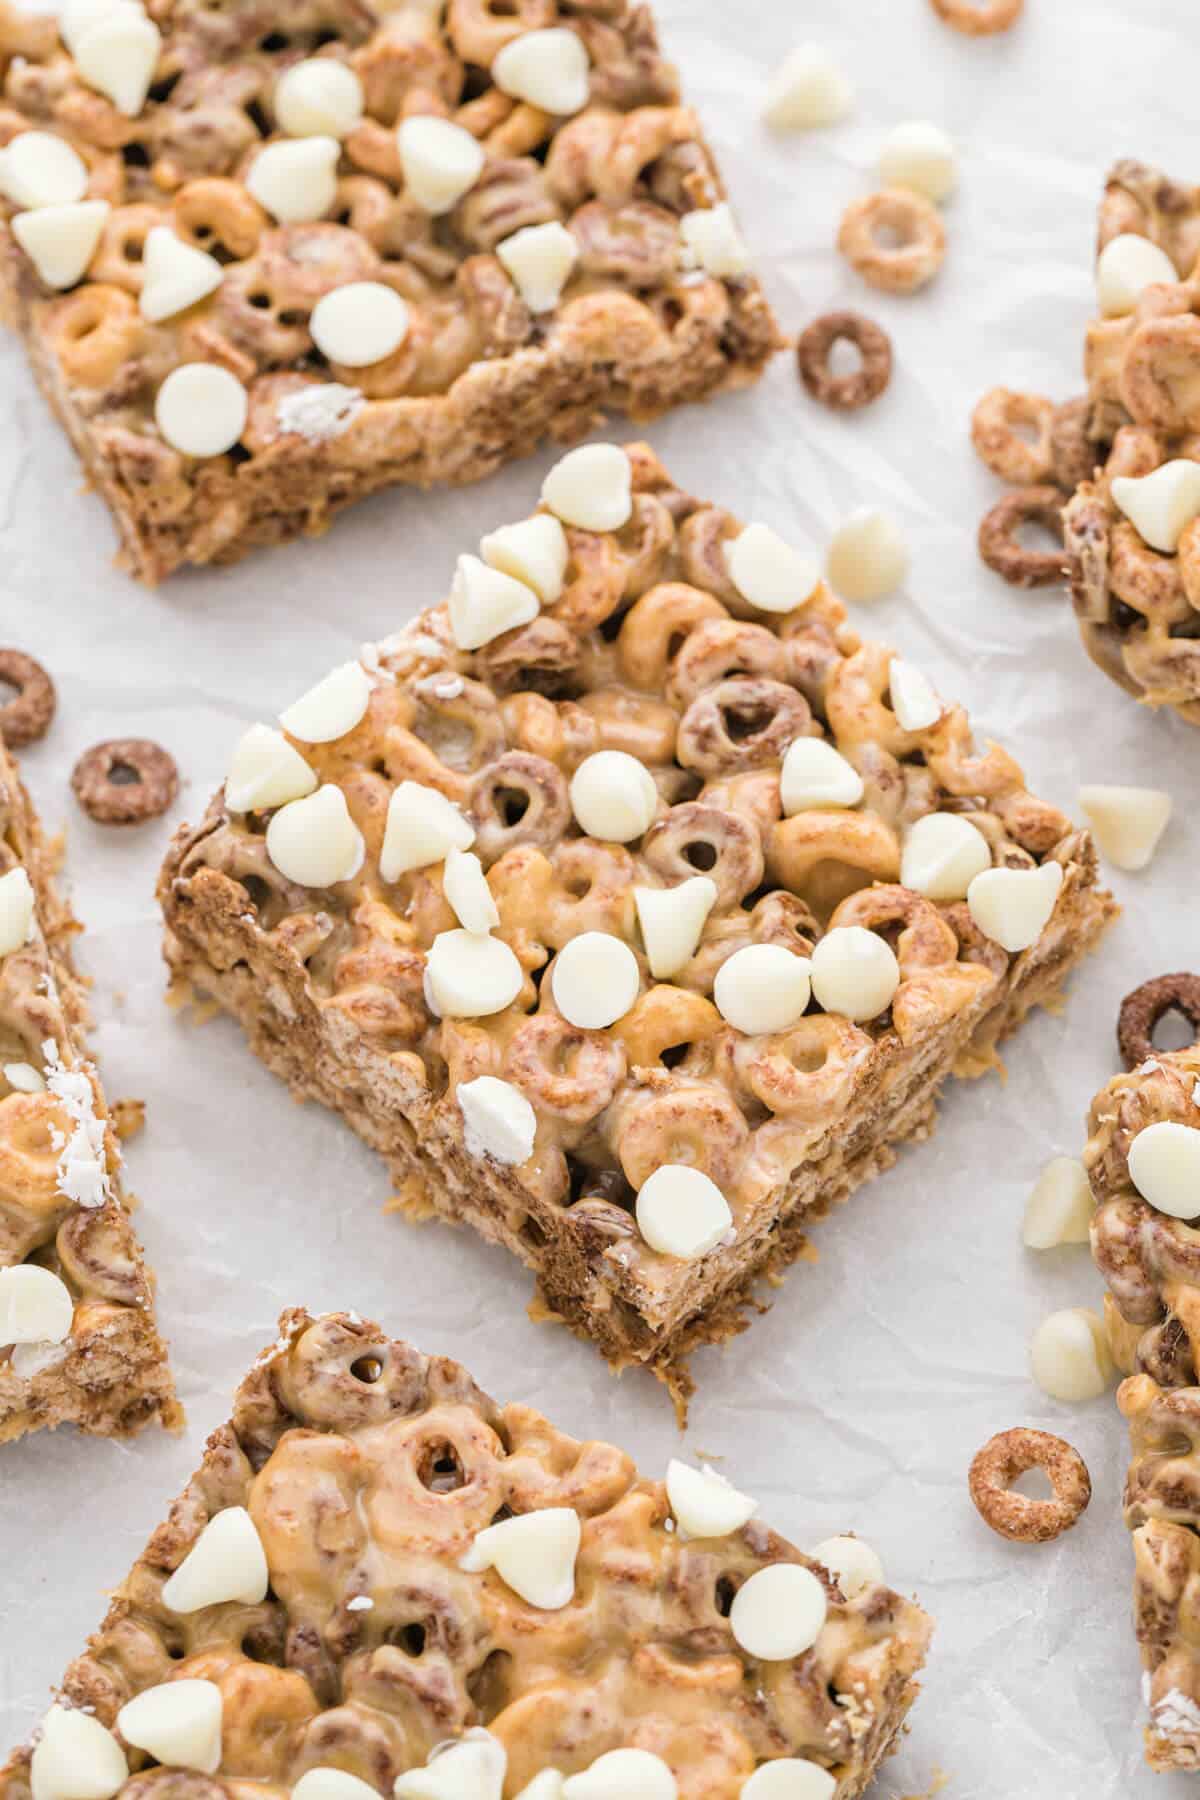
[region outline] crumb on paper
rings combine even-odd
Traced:
[[[949,1774],[936,1766],[931,1775],[929,1786],[922,1792],[902,1795],[894,1791],[890,1800],[933,1800],[948,1787],[950,1779]]]
[[[110,1113],[117,1136],[124,1142],[134,1137],[144,1129],[146,1116],[146,1102],[142,1099],[125,1097],[117,1100],[110,1105]]]
[[[400,1213],[411,1222],[422,1223],[438,1215],[438,1210],[429,1199],[427,1187],[422,1177],[413,1173],[405,1181],[399,1191],[390,1196],[382,1208],[386,1214]]]
[[[303,386],[282,397],[276,405],[275,420],[279,435],[299,435],[307,444],[320,444],[342,435],[365,405],[365,395],[356,388],[333,382]]]

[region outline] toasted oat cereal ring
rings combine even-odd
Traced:
[[[1064,579],[1066,553],[1038,551],[1021,545],[1016,534],[1026,524],[1039,524],[1061,539],[1063,495],[1056,487],[1046,485],[1020,488],[1002,498],[985,516],[979,528],[978,543],[982,560],[1006,581],[1015,586],[1030,588],[1054,584]]]
[[[925,286],[936,274],[944,258],[946,247],[945,231],[935,205],[922,196],[906,189],[885,189],[851,203],[843,215],[837,238],[837,247],[866,282],[886,292],[908,293]],[[890,244],[880,240],[880,231],[893,234],[896,241]]]
[[[972,0],[931,0],[935,13],[945,22],[966,35],[991,35],[1010,29],[1020,17],[1024,9],[1024,0],[980,0],[979,5]]]
[[[1088,430],[1092,403],[1086,394],[1056,406],[1051,433],[1052,480],[1069,495],[1082,483],[1092,479],[1098,462],[1102,460]]]
[[[1049,398],[995,387],[982,397],[972,413],[971,434],[974,447],[983,462],[1002,480],[1016,486],[1030,486],[1048,482],[1053,464],[1052,435],[1056,409]],[[1031,441],[1020,434],[1022,426],[1034,432]]]
[[[51,677],[42,665],[27,655],[15,649],[0,649],[0,685],[16,690],[13,698],[0,706],[0,739],[12,750],[41,739],[48,729],[56,710],[57,696]]]
[[[1029,1428],[1012,1428],[991,1438],[974,1457],[969,1470],[969,1490],[976,1510],[994,1532],[1015,1542],[1049,1542],[1076,1524],[1091,1500],[1091,1478],[1082,1457],[1071,1445],[1054,1435]],[[1011,1484],[1033,1469],[1043,1470],[1053,1490],[1051,1499],[1036,1500],[1014,1491]]]
[[[1200,1042],[1200,976],[1184,972],[1160,976],[1145,982],[1126,996],[1120,1007],[1117,1035],[1120,1052],[1127,1068],[1132,1070],[1156,1054],[1153,1035],[1162,1018],[1171,1011],[1179,1012],[1187,1021]]]
[[[94,821],[105,824],[135,824],[162,814],[171,804],[178,789],[178,772],[173,758],[163,748],[145,739],[117,739],[96,745],[80,758],[73,771],[70,784],[80,804]]]
[[[892,351],[889,336],[872,320],[849,310],[826,314],[813,321],[798,338],[797,359],[800,378],[811,397],[834,410],[854,410],[870,404],[886,390],[892,374]],[[852,373],[835,377],[828,362],[834,345],[841,340],[850,343],[858,349],[862,365]]]

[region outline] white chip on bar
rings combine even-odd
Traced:
[[[713,999],[723,1018],[737,1030],[752,1036],[788,1031],[805,1014],[811,995],[811,961],[780,944],[756,943],[739,948],[721,964],[713,984]]]
[[[817,1641],[827,1618],[827,1601],[824,1586],[810,1570],[801,1565],[780,1562],[758,1570],[737,1590],[728,1619],[735,1641],[749,1655],[763,1661],[786,1661],[803,1654]]]
[[[21,948],[33,938],[35,929],[35,896],[32,884],[25,868],[18,864],[0,876],[0,958]]]
[[[1172,1217],[1189,1220],[1200,1217],[1200,1130],[1177,1121],[1161,1120],[1142,1128],[1134,1137],[1128,1151],[1129,1174],[1139,1194],[1158,1211]]]
[[[80,202],[87,191],[89,177],[87,167],[72,145],[54,133],[34,129],[19,133],[0,152],[0,190],[17,205],[31,210]]]
[[[481,145],[465,128],[445,119],[419,115],[405,119],[397,129],[397,144],[407,194],[425,211],[435,216],[449,212],[474,185],[484,166],[485,154]]]
[[[505,1165],[521,1165],[532,1154],[537,1124],[536,1114],[528,1099],[512,1084],[499,1078],[485,1075],[458,1085],[456,1095],[464,1119],[464,1142],[469,1154],[476,1156],[486,1155]]]
[[[807,737],[796,739],[785,752],[780,773],[780,798],[784,816],[792,816],[805,810],[854,807],[862,798],[865,790],[862,778],[850,762],[830,743],[820,738]]]
[[[849,1602],[867,1589],[883,1583],[884,1575],[881,1560],[875,1551],[861,1539],[851,1535],[839,1535],[823,1541],[810,1552],[812,1559],[819,1563],[833,1575],[843,1595]]]
[[[526,1602],[539,1610],[557,1611],[569,1605],[574,1595],[575,1564],[582,1536],[579,1515],[570,1507],[547,1507],[504,1520],[478,1532],[466,1553],[459,1560],[459,1567],[471,1573],[491,1569]]]
[[[117,11],[128,8],[136,13],[145,12],[139,0],[65,0],[58,11],[57,24],[60,38],[74,56],[79,42],[99,20]]]
[[[354,68],[332,57],[311,57],[294,64],[283,72],[276,83],[273,98],[274,113],[280,128],[290,137],[322,135],[344,138],[362,119],[365,104],[362,83]]]
[[[641,837],[652,822],[659,805],[658,790],[653,778],[643,763],[628,753],[616,750],[602,750],[584,758],[570,781],[570,799],[575,818],[585,834],[605,842],[626,843]]]
[[[1106,317],[1124,316],[1133,312],[1144,289],[1151,284],[1177,284],[1179,274],[1172,259],[1148,238],[1134,233],[1122,233],[1109,241],[1098,257],[1096,268],[1096,289],[1101,312]]]
[[[564,27],[526,30],[503,46],[491,62],[491,78],[500,91],[551,114],[565,116],[578,112],[587,104],[589,93],[590,59],[581,35]]]
[[[917,120],[902,123],[893,128],[885,142],[879,160],[880,176],[885,187],[909,189],[936,203],[946,200],[957,186],[957,156],[953,142],[944,130],[931,121]]]
[[[859,926],[835,927],[817,942],[811,960],[812,993],[826,1013],[838,1014],[854,1022],[864,1022],[879,1016],[891,1004],[900,982],[900,971],[895,954],[883,936]]]
[[[680,973],[695,953],[719,890],[708,875],[697,875],[672,888],[655,889],[637,886],[634,895],[639,925],[651,972],[657,979],[666,979]]]
[[[932,685],[922,671],[900,658],[894,656],[890,665],[889,682],[892,710],[903,731],[916,732],[932,727],[941,717],[944,709]]]
[[[488,1017],[505,1009],[518,997],[525,977],[516,954],[503,940],[458,929],[437,934],[426,956],[426,978],[432,999],[441,1017]]]
[[[63,1280],[52,1271],[34,1263],[19,1263],[0,1270],[0,1345],[62,1343],[71,1334],[75,1301]]]
[[[1200,461],[1175,457],[1144,477],[1117,476],[1111,480],[1110,489],[1113,502],[1130,521],[1144,542],[1152,548],[1168,555],[1176,554],[1184,530],[1200,513]]]
[[[540,610],[538,595],[523,582],[469,554],[459,555],[448,603],[450,622],[456,645],[466,651],[477,649],[505,633],[533,620]]]
[[[235,748],[225,786],[225,801],[229,810],[240,813],[271,809],[314,792],[319,778],[297,749],[275,728],[257,722],[245,732]]]
[[[359,662],[350,661],[336,667],[279,715],[281,725],[289,735],[307,743],[327,743],[337,741],[355,728],[366,714],[372,689],[369,677]]]
[[[473,1728],[459,1739],[434,1747],[424,1767],[407,1771],[396,1779],[392,1791],[397,1800],[500,1800],[507,1768],[507,1753],[502,1743],[485,1729]]]
[[[570,451],[554,465],[544,481],[541,496],[545,505],[564,523],[585,530],[597,532],[617,531],[627,523],[632,513],[632,471],[628,456],[620,447],[608,444],[590,444]]]
[[[764,523],[752,523],[724,545],[726,568],[733,585],[748,603],[760,610],[773,613],[786,613],[796,610],[810,599],[820,580],[820,571],[815,559],[797,552]]]
[[[336,137],[325,134],[274,141],[265,145],[256,155],[245,178],[245,187],[265,210],[282,224],[316,221],[329,211],[336,196],[337,168],[342,149]]]
[[[746,273],[750,266],[749,252],[728,203],[723,201],[712,207],[695,210],[681,216],[679,228],[685,252],[685,262],[718,279],[732,278]]]
[[[556,955],[551,972],[551,990],[556,1007],[567,1022],[581,1029],[605,1029],[630,1010],[638,998],[640,974],[636,956],[626,943],[610,934],[592,930],[581,933],[569,941]]]
[[[907,543],[896,521],[881,509],[865,507],[852,512],[834,533],[827,553],[826,570],[830,583],[839,595],[852,602],[865,602],[879,599],[900,587],[907,575],[910,561]]]
[[[1163,790],[1131,786],[1087,785],[1080,789],[1080,804],[1102,854],[1119,869],[1138,872],[1148,866],[1170,819],[1172,808],[1171,796]]]
[[[677,1800],[678,1785],[668,1764],[655,1753],[634,1747],[623,1747],[604,1753],[585,1770],[564,1779],[562,1789],[564,1800]]]
[[[11,221],[13,236],[33,263],[41,279],[55,290],[65,290],[75,285],[83,276],[94,255],[111,209],[105,200],[84,200],[16,214]]]
[[[125,1754],[113,1734],[89,1713],[55,1703],[45,1715],[31,1756],[30,1779],[33,1800],[111,1800],[128,1779],[129,1772]]]
[[[45,1079],[38,1069],[28,1062],[10,1062],[3,1065],[0,1070],[11,1088],[15,1091],[30,1094],[45,1091],[46,1085]]]
[[[516,1800],[564,1800],[564,1778],[558,1770],[550,1768],[541,1771],[516,1795]]]
[[[707,1466],[696,1469],[678,1459],[671,1459],[668,1465],[665,1484],[673,1516],[681,1531],[690,1539],[720,1538],[740,1530],[757,1511],[757,1502],[740,1492],[718,1472]]]
[[[656,1252],[682,1260],[692,1260],[710,1251],[728,1235],[733,1223],[731,1208],[718,1186],[701,1170],[685,1164],[664,1164],[653,1172],[642,1185],[636,1199],[635,1214],[641,1236]]]
[[[745,1781],[740,1790],[739,1800],[834,1800],[839,1782],[828,1769],[806,1759],[792,1758],[778,1758],[764,1763]]]
[[[306,1770],[291,1787],[291,1800],[380,1800],[378,1790],[358,1777],[335,1767],[320,1766]]]
[[[337,785],[327,783],[305,798],[289,802],[273,814],[267,828],[265,841],[269,859],[286,879],[306,887],[323,888],[354,877],[361,867],[364,855],[363,837],[351,819],[343,792]]]
[[[150,322],[158,322],[184,311],[219,287],[224,277],[223,267],[215,257],[185,242],[166,226],[155,226],[147,234],[143,248],[142,266],[143,280],[139,295],[139,310]]]
[[[1090,1233],[1090,1223],[1095,1204],[1086,1170],[1078,1159],[1059,1155],[1046,1164],[1028,1198],[1023,1221],[1023,1241],[1030,1249],[1043,1250],[1063,1245],[1087,1243]]]
[[[366,367],[383,361],[405,342],[411,325],[407,302],[393,289],[380,281],[349,282],[320,297],[311,313],[309,327],[315,345],[330,362],[350,368]]]
[[[186,456],[203,458],[226,453],[239,441],[248,415],[248,394],[241,382],[229,371],[213,363],[183,363],[169,373],[157,391],[155,406],[155,422],[165,441]]]
[[[764,108],[764,117],[771,126],[780,130],[797,130],[823,127],[838,121],[848,113],[853,100],[853,90],[829,54],[816,43],[801,43],[787,54],[770,83]]]
[[[1050,1314],[1036,1329],[1030,1342],[1030,1363],[1034,1380],[1041,1389],[1053,1398],[1069,1402],[1078,1402],[1098,1397],[1109,1386],[1113,1366],[1103,1322],[1097,1314],[1086,1308],[1069,1308]]]
[[[917,819],[905,838],[901,857],[900,880],[902,885],[933,900],[947,902],[963,900],[974,877],[993,866],[991,848],[982,833],[967,819],[958,814],[934,812]]]
[[[135,117],[142,111],[162,48],[162,39],[157,27],[140,8],[121,6],[106,12],[81,35],[74,49],[75,70],[88,85],[107,96],[124,116]]]
[[[220,1766],[223,1712],[222,1690],[215,1682],[206,1679],[180,1678],[144,1689],[118,1711],[116,1727],[127,1743],[146,1751],[165,1767],[187,1769],[210,1775]]]
[[[551,311],[559,304],[563,289],[578,259],[580,246],[573,234],[556,220],[524,227],[496,244],[494,253],[512,278],[524,302],[535,315]]]
[[[476,838],[474,828],[457,807],[436,789],[405,779],[394,789],[390,797],[379,867],[384,882],[394,882],[403,874],[444,860],[451,848],[468,850]]]
[[[479,934],[485,934],[500,924],[500,914],[477,855],[451,844],[446,853],[443,875],[443,890],[446,898],[464,929]]]
[[[967,903],[971,918],[985,936],[1000,944],[1009,954],[1023,951],[1037,943],[1053,914],[1063,882],[1063,869],[1056,861],[1031,869],[991,868],[976,876],[968,888]]]
[[[569,557],[569,547],[562,523],[550,513],[539,513],[527,519],[500,528],[481,539],[480,556],[486,564],[532,589],[544,606],[553,604],[562,595]]]
[[[228,1602],[258,1604],[265,1598],[269,1584],[268,1563],[258,1531],[248,1511],[242,1506],[230,1506],[211,1516],[188,1553],[161,1589],[161,1602],[171,1611],[182,1616]]]

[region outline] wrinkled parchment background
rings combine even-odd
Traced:
[[[612,1436],[656,1470],[675,1452],[712,1454],[802,1546],[851,1525],[879,1547],[894,1585],[918,1593],[940,1619],[934,1659],[910,1737],[879,1783],[882,1794],[922,1794],[942,1768],[951,1800],[1167,1800],[1195,1789],[1140,1766],[1138,1672],[1128,1626],[1129,1547],[1117,1515],[1125,1446],[1111,1398],[1075,1410],[1044,1399],[1026,1375],[1027,1336],[1050,1308],[1095,1300],[1100,1286],[1084,1249],[1026,1253],[1018,1229],[1027,1189],[1049,1155],[1079,1150],[1084,1107],[1115,1066],[1116,1003],[1138,980],[1196,962],[1196,915],[1185,883],[1200,837],[1190,814],[1200,736],[1140,710],[1085,662],[1061,596],[1008,590],[976,561],[973,529],[998,489],[966,441],[970,404],[993,383],[1068,396],[1077,391],[1095,202],[1107,162],[1133,153],[1194,179],[1195,58],[1189,0],[1028,0],[1026,21],[1009,38],[970,40],[940,26],[926,0],[859,0],[844,8],[786,0],[659,0],[664,37],[708,126],[781,320],[792,331],[829,306],[861,306],[893,332],[898,371],[882,403],[848,421],[812,406],[783,356],[759,390],[659,423],[648,435],[683,484],[817,546],[853,505],[881,502],[902,518],[915,552],[910,589],[860,621],[920,661],[948,694],[970,700],[979,727],[1018,748],[1036,790],[1073,809],[1080,780],[1164,783],[1178,812],[1150,875],[1114,878],[1126,918],[1078,980],[1065,1018],[1039,1018],[1010,1050],[1008,1078],[960,1087],[946,1098],[940,1133],[819,1232],[820,1266],[797,1268],[766,1317],[724,1351],[703,1354],[687,1445],[681,1446],[665,1394],[647,1377],[614,1381],[587,1346],[525,1319],[529,1277],[468,1234],[386,1218],[383,1167],[331,1116],[294,1106],[224,1020],[193,1027],[165,1009],[152,881],[174,818],[122,835],[84,820],[66,788],[74,758],[97,739],[130,732],[168,744],[185,778],[175,818],[198,815],[245,723],[273,713],[326,669],[444,592],[454,555],[489,526],[528,511],[549,455],[466,493],[383,496],[346,516],[329,537],[146,593],[109,568],[113,535],[9,341],[0,348],[6,423],[0,435],[0,641],[21,644],[53,668],[62,701],[52,736],[25,756],[26,773],[47,823],[68,825],[70,885],[88,930],[81,954],[95,981],[96,1043],[110,1094],[146,1097],[150,1123],[128,1156],[190,1428],[182,1442],[151,1434],[130,1448],[46,1435],[5,1452],[0,1466],[0,1749],[24,1733],[226,1409],[228,1394],[287,1303],[353,1307],[434,1350],[458,1355],[498,1395],[534,1402],[577,1434]],[[878,142],[894,122],[923,115],[945,123],[962,147],[962,189],[946,211],[950,255],[931,291],[891,301],[862,287],[831,249],[841,207],[870,188]],[[1080,1527],[1051,1547],[1007,1547],[979,1522],[965,1494],[969,1456],[992,1432],[1023,1421],[1067,1434],[1090,1463],[1096,1498]],[[817,35],[838,53],[859,91],[853,119],[825,133],[771,141],[757,118],[766,75],[799,36]]]

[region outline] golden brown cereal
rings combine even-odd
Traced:
[[[843,215],[837,238],[837,247],[866,282],[885,292],[910,293],[926,285],[935,277],[945,257],[946,236],[937,208],[920,194],[904,189],[886,189],[852,202]],[[897,242],[889,245],[879,239],[881,230],[894,234]]]
[[[801,378],[810,396],[834,410],[854,410],[870,404],[886,390],[892,374],[892,347],[887,333],[870,319],[849,310],[826,314],[813,321],[800,336],[797,343],[797,361]],[[855,372],[835,377],[830,368],[830,354],[838,341],[848,341],[860,351],[861,365]]]
[[[16,690],[14,697],[0,705],[0,739],[12,750],[41,739],[49,728],[55,714],[57,699],[54,683],[45,668],[33,658],[15,649],[0,649],[0,690],[8,686]]]
[[[97,823],[126,825],[139,823],[161,815],[173,803],[178,787],[178,772],[173,758],[159,746],[145,739],[117,739],[96,745],[79,759],[72,774],[71,785],[81,806]]]
[[[1155,1055],[1154,1031],[1164,1016],[1171,1011],[1181,1013],[1200,1040],[1200,976],[1182,972],[1158,977],[1144,983],[1127,995],[1121,1005],[1118,1024],[1118,1045],[1128,1070],[1133,1070]]]
[[[1015,1542],[1050,1542],[1076,1524],[1091,1500],[1091,1480],[1080,1453],[1059,1437],[1030,1428],[1012,1428],[993,1437],[975,1456],[969,1470],[969,1490],[976,1510],[994,1532]],[[1053,1490],[1053,1498],[1037,1501],[1012,1490],[1012,1483],[1034,1468],[1044,1470]]]
[[[988,392],[977,404],[972,415],[971,430],[972,441],[980,459],[1001,479],[1016,486],[1031,486],[1048,482],[1053,468],[1052,436],[1055,418],[1054,404],[1043,396],[997,388]],[[1031,442],[1022,436],[1019,427],[1029,428],[1035,433]]]
[[[990,35],[1005,31],[1013,26],[1023,13],[1024,0],[931,0],[935,13],[945,22],[966,35]]]
[[[1019,489],[1004,497],[991,508],[981,523],[978,536],[979,551],[984,562],[1011,585],[1029,588],[1062,582],[1065,577],[1065,555],[1060,552],[1044,552],[1025,547],[1018,540],[1017,534],[1023,526],[1036,523],[1061,538],[1063,496],[1057,488],[1045,485]]]
[[[1087,394],[1056,406],[1051,431],[1052,480],[1068,494],[1094,474],[1098,458],[1096,446],[1092,440],[1089,429],[1091,405]]]

